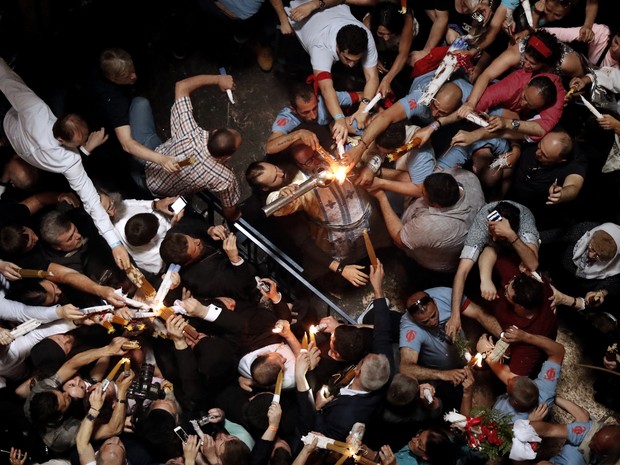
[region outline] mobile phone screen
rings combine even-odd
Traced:
[[[180,211],[184,209],[187,203],[183,197],[179,197],[177,200],[170,205],[170,210],[175,214],[179,213]]]
[[[185,443],[186,442],[188,438],[188,434],[185,432],[183,428],[179,426],[174,429],[175,434],[180,438],[183,443]]]

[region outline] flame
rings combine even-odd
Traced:
[[[311,325],[309,329],[309,332],[313,334],[317,334],[319,331],[318,327],[314,325]]]
[[[467,359],[467,352],[465,356],[465,357],[468,361],[468,365],[471,367],[477,367],[481,368],[482,366],[482,361],[486,358],[486,354],[476,353],[476,354],[472,359],[470,354],[470,359]]]
[[[333,167],[333,172],[335,179],[339,182],[337,183],[342,184],[346,179],[347,174],[347,170],[345,166],[339,166],[334,168]]]

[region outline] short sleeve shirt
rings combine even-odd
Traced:
[[[284,134],[288,134],[298,128],[302,123],[298,116],[291,107],[287,106],[279,112],[272,126],[272,132],[276,132]],[[333,120],[325,105],[323,97],[319,95],[318,100],[318,111],[317,124],[324,126],[328,124]],[[340,106],[350,106],[355,102],[350,92],[338,91],[336,93]]]
[[[209,154],[207,146],[209,134],[197,124],[193,116],[193,109],[190,97],[182,97],[175,102],[171,111],[171,138],[155,149],[158,152],[180,160],[190,157],[194,157],[196,162],[187,166],[182,167],[177,172],[169,173],[162,169],[160,165],[147,161],[145,169],[147,186],[153,194],[163,196],[190,195],[203,190],[207,190],[217,195],[224,206],[229,207],[236,205],[240,198],[240,192],[238,182],[232,170],[227,166],[219,162]]]
[[[547,360],[544,363],[537,377],[534,381],[539,391],[539,404],[545,403],[550,407],[553,405],[558,382],[562,368],[559,364]],[[530,412],[517,412],[510,403],[508,394],[504,394],[498,397],[493,407],[494,409],[511,416],[513,422],[519,419],[527,419]]]
[[[452,289],[447,287],[438,287],[425,290],[425,292],[434,299],[439,311],[439,327],[431,329],[423,327],[414,322],[407,311],[402,315],[400,326],[400,347],[409,348],[419,353],[418,364],[429,368],[444,369],[452,369],[464,366],[461,357],[454,345],[449,343],[445,334],[445,326],[451,315],[451,307]],[[462,303],[466,302],[465,296]]]
[[[487,215],[492,211],[499,202],[491,202],[481,208],[476,216],[467,236],[460,258],[470,259],[473,261],[477,261],[480,254],[486,245],[490,245],[492,240],[488,228]],[[533,215],[528,208],[515,202],[509,201],[505,201],[517,207],[520,211],[520,225],[518,233],[521,240],[525,243],[531,243],[538,244],[540,239],[535,220]]]

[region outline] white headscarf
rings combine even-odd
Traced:
[[[573,250],[573,261],[577,268],[576,272],[576,276],[587,279],[602,279],[620,274],[620,226],[613,223],[605,223],[592,229],[582,236],[577,242]],[[602,262],[598,260],[592,262],[588,262],[588,246],[594,233],[600,230],[606,232],[612,237],[616,244],[617,250],[615,257],[608,261]]]

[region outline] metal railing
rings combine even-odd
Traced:
[[[320,290],[306,279],[302,274],[304,271],[303,267],[294,260],[275,244],[242,217],[231,226],[248,240],[238,243],[239,250],[244,259],[257,266],[267,265],[271,275],[285,291],[294,298],[295,290],[285,285],[287,279],[281,274],[285,273],[314,295],[327,306],[328,314],[333,310],[345,321],[352,324],[357,324],[351,317]],[[215,213],[222,217],[222,208],[217,198],[210,193],[205,191],[194,195],[206,203],[206,209],[201,209],[194,206],[210,224],[215,224]],[[261,258],[259,250],[264,254]]]

